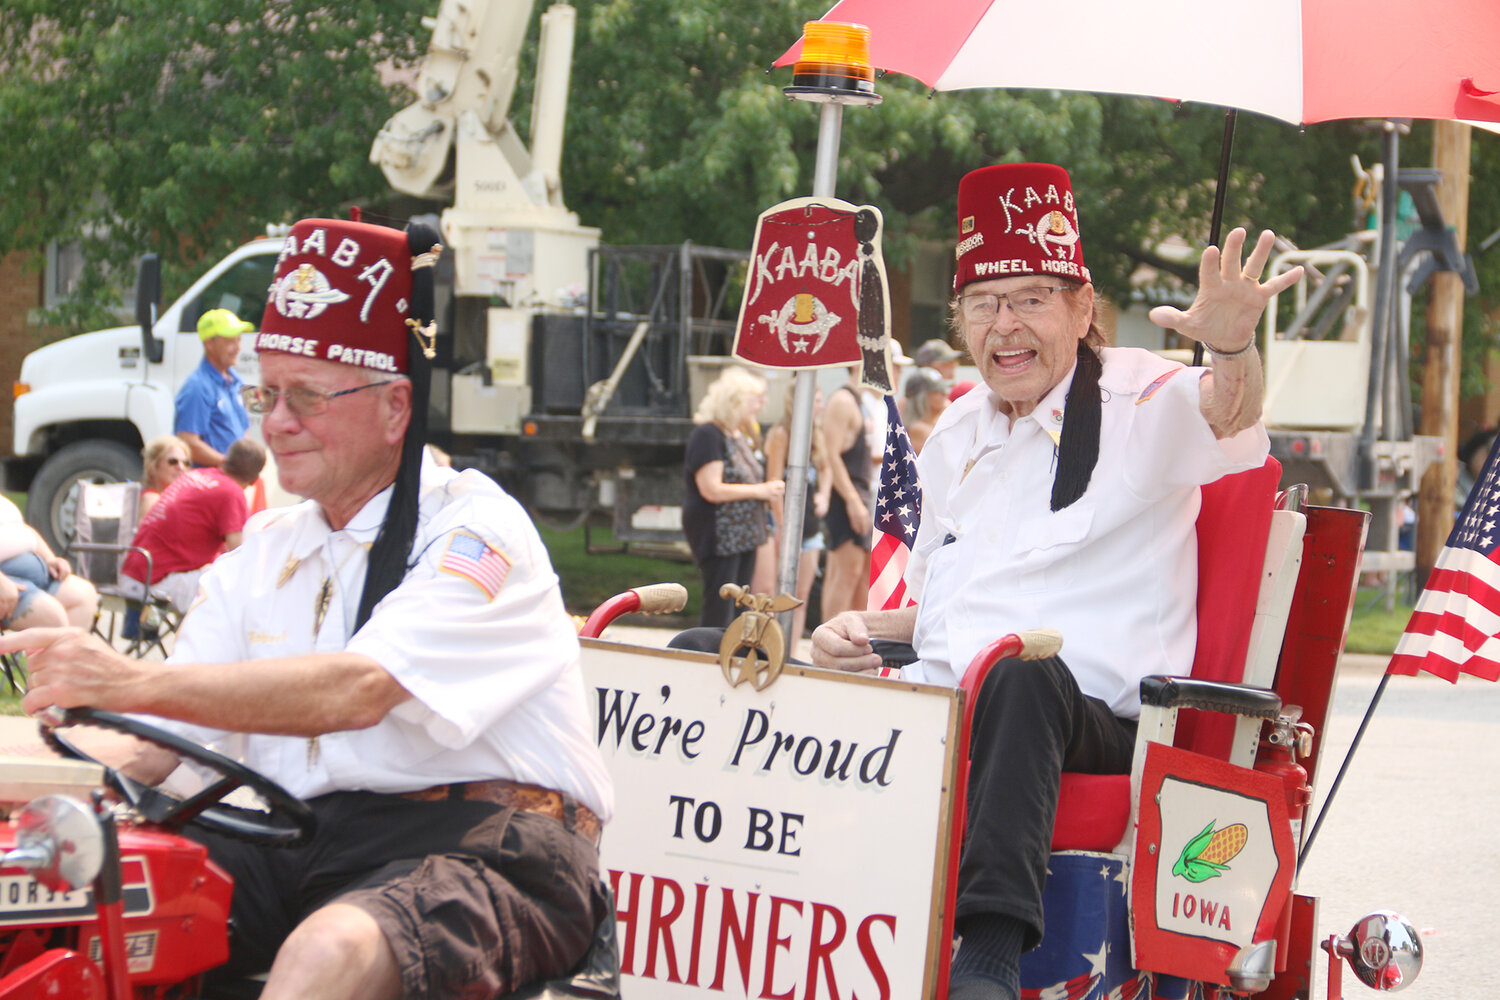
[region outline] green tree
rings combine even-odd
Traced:
[[[706,3],[702,0],[578,0],[579,19],[565,175],[569,204],[613,242],[666,242],[686,238],[732,246],[748,246],[758,211],[782,199],[810,193],[819,116],[816,107],[783,97],[790,70],[765,71],[825,5],[821,2]],[[1223,120],[1221,110],[1155,100],[1048,91],[977,91],[932,95],[918,82],[891,74],[877,84],[885,101],[875,109],[849,109],[844,116],[838,196],[879,206],[886,217],[887,256],[899,264],[917,239],[951,240],[957,179],[975,166],[1002,161],[1051,160],[1068,165],[1085,210],[1091,269],[1106,292],[1120,296],[1138,263],[1156,263],[1192,279],[1196,271],[1156,259],[1152,249],[1162,237],[1179,233],[1205,242]],[[1241,115],[1227,212],[1228,222],[1274,227],[1306,246],[1336,238],[1350,228],[1348,155],[1357,149],[1372,156],[1375,145],[1345,124],[1304,129]]]
[[[332,8],[302,0],[11,0],[0,12],[0,124],[25,141],[0,146],[0,251],[41,247],[50,239],[82,241],[92,267],[83,293],[62,319],[79,329],[113,299],[108,279],[145,248],[163,252],[174,285],[264,222],[393,201],[381,175],[366,159],[373,135],[410,93],[382,83],[381,68],[420,59],[430,34],[418,21],[438,0],[402,0]],[[747,248],[758,212],[777,201],[810,193],[819,117],[816,106],[784,98],[791,70],[766,71],[827,0],[577,0],[578,24],[564,165],[564,190],[569,206],[613,244],[697,242]],[[931,95],[914,80],[890,74],[878,82],[884,104],[845,113],[838,196],[879,206],[886,216],[887,256],[899,266],[918,240],[951,241],[957,178],[975,166],[1014,159],[1052,160],[1069,166],[1085,211],[1090,265],[1104,292],[1120,298],[1138,264],[1152,264],[1191,281],[1194,268],[1156,258],[1155,249],[1167,235],[1205,242],[1223,118],[1219,109],[1147,99],[1045,91],[984,91]],[[1351,229],[1349,154],[1374,158],[1374,139],[1343,123],[1299,129],[1246,114],[1239,121],[1225,223],[1272,227],[1305,247],[1335,238]],[[521,135],[528,133],[531,46],[513,107]]]
[[[162,253],[170,285],[179,286],[201,263],[249,237],[266,222],[335,211],[344,203],[385,198],[380,171],[365,161],[374,131],[406,98],[399,88],[382,84],[380,71],[419,58],[427,38],[419,20],[434,5],[428,0],[383,0],[379,3],[334,5],[300,0],[10,0],[0,8],[0,129],[11,140],[0,146],[0,252],[43,247],[50,240],[79,241],[88,266],[82,291],[57,318],[74,329],[103,319],[102,307],[119,298],[110,280],[125,276],[131,257],[147,249]]]

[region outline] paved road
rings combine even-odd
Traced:
[[[1390,908],[1405,913],[1421,932],[1427,960],[1419,980],[1401,993],[1403,997],[1449,1000],[1486,994],[1495,977],[1494,945],[1500,887],[1500,839],[1495,832],[1500,813],[1500,686],[1465,676],[1455,685],[1425,676],[1392,678],[1310,854],[1300,882],[1301,891],[1322,897],[1319,934],[1345,933],[1358,917],[1375,908]],[[1320,804],[1379,682],[1384,662],[1352,657],[1340,679],[1328,732],[1329,750],[1319,792]],[[1373,995],[1345,974],[1345,996]]]

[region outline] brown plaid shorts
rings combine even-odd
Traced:
[[[376,919],[396,957],[406,997],[480,999],[505,995],[525,984],[563,974],[575,966],[587,950],[594,927],[606,910],[595,845],[551,818],[482,801],[454,800],[419,802],[397,796],[344,791],[311,800],[320,832],[309,845],[291,849],[262,848],[195,831],[192,836],[208,845],[212,858],[233,875],[231,959],[212,979],[222,981],[265,971],[291,929],[314,910],[333,901],[357,906]]]

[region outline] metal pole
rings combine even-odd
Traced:
[[[816,390],[816,372],[805,370],[796,373],[785,480],[780,546],[778,557],[777,589],[779,593],[795,595],[802,540],[803,516],[805,510],[813,426],[813,407]],[[835,102],[821,103],[818,141],[812,196],[822,198],[834,197],[836,183],[842,120],[842,105]],[[790,650],[795,650],[798,637],[790,634],[792,611],[786,611],[777,616]]]
[[[1391,675],[1387,673],[1383,676],[1359,726],[1344,759],[1310,831],[1306,834],[1298,857],[1297,870],[1301,871],[1322,824],[1345,776],[1349,766],[1388,684]]]
[[[1220,246],[1223,215],[1229,180],[1234,135],[1237,119],[1237,109],[1231,108],[1226,111],[1224,126],[1221,141],[1221,151],[1210,223],[1209,245]],[[1193,348],[1192,365],[1197,368],[1203,364],[1204,348],[1202,342],[1195,342]]]

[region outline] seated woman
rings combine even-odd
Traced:
[[[166,599],[177,612],[185,613],[197,592],[199,577],[219,555],[238,546],[249,513],[245,490],[255,482],[267,461],[265,448],[252,438],[241,438],[230,445],[221,468],[210,466],[192,470],[177,478],[148,516],[142,519],[121,568],[121,589],[133,599],[145,600],[149,581],[151,595]],[[137,548],[151,554],[150,562]]]
[[[21,628],[36,625],[72,625],[88,629],[98,608],[98,595],[90,582],[74,574],[67,559],[57,556],[38,532],[26,524],[21,510],[6,497],[0,495],[0,573],[6,580],[0,584],[0,626]]]
[[[164,435],[151,440],[143,450],[143,471],[137,522],[145,517],[167,487],[191,467],[188,445],[175,435]]]

